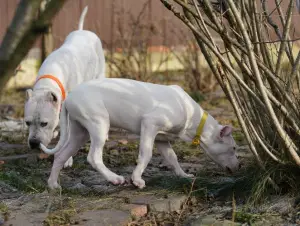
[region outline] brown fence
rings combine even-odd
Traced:
[[[158,30],[163,31],[158,35],[153,35],[150,40],[151,44],[156,45],[164,45],[171,46],[181,44],[179,39],[175,37],[172,29],[175,27],[179,27],[186,30],[179,19],[175,18],[158,0],[69,0],[54,19],[53,24],[53,31],[55,47],[59,46],[65,38],[68,33],[77,28],[79,18],[82,11],[87,4],[89,8],[85,21],[84,28],[97,33],[103,42],[106,48],[110,48],[118,35],[117,33],[119,29],[126,29],[129,23],[130,17],[137,17],[143,8],[144,12],[141,20],[155,24]],[[12,19],[19,0],[0,0],[0,43]]]
[[[129,25],[130,17],[137,17],[144,7],[144,13],[140,20],[146,23],[153,23],[161,33],[154,34],[149,38],[150,45],[158,45],[175,46],[181,44],[185,44],[186,40],[178,37],[174,31],[174,27],[182,33],[191,34],[178,18],[165,8],[159,0],[69,0],[55,18],[53,22],[53,31],[55,47],[58,47],[63,41],[68,33],[77,28],[79,18],[83,8],[87,5],[90,7],[85,21],[84,28],[93,31],[98,34],[102,41],[105,48],[111,48],[114,44],[119,35],[118,33],[120,29],[126,29]],[[0,43],[14,15],[19,0],[0,0]],[[295,25],[299,24],[300,18],[299,14],[293,15],[292,29],[291,29],[293,38],[300,38],[300,27]],[[267,1],[270,13],[275,7],[274,1]],[[289,1],[283,1],[283,12],[286,9]],[[275,11],[273,18],[278,22],[278,16]],[[277,39],[272,32],[273,29],[269,28],[273,39]]]

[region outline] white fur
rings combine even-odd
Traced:
[[[177,160],[177,156],[168,141],[179,138],[190,143],[194,137],[201,118],[204,111],[185,91],[178,86],[167,86],[141,82],[125,79],[111,79],[106,79],[89,81],[78,86],[69,94],[63,106],[60,122],[61,136],[56,148],[50,150],[41,144],[41,149],[48,154],[55,154],[54,162],[48,183],[50,188],[58,188],[57,178],[62,167],[66,160],[76,153],[79,148],[90,138],[91,142],[90,150],[87,158],[88,162],[108,180],[114,184],[124,184],[124,178],[110,171],[104,164],[102,158],[103,147],[107,138],[110,126],[127,130],[140,135],[140,142],[138,164],[132,175],[132,181],[138,188],[143,188],[145,183],[141,176],[152,156],[153,144],[157,146],[158,150],[169,164],[173,167],[176,174],[185,177],[192,177],[182,170]],[[231,135],[232,129],[228,126],[222,126],[209,114],[201,138],[201,145],[209,156],[222,167],[234,171],[239,168],[239,162],[236,156],[235,148],[236,144]]]
[[[105,77],[105,58],[101,42],[97,35],[91,31],[83,30],[84,19],[87,12],[87,7],[85,7],[79,20],[78,30],[70,33],[66,38],[62,46],[50,54],[43,63],[39,69],[37,79],[41,76],[49,74],[55,76],[63,84],[66,94],[79,84],[89,80],[103,78]],[[40,80],[34,85],[33,90],[27,90],[27,101],[25,105],[25,120],[29,126],[29,133],[28,142],[30,147],[33,141],[47,145],[48,145],[53,137],[53,133],[58,124],[60,108],[62,101],[62,96],[61,91],[57,83],[51,79],[45,78]],[[69,167],[72,163],[72,159],[65,164]],[[47,126],[41,127],[42,123],[47,123]]]

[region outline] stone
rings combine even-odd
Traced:
[[[76,185],[81,183],[81,182],[80,178],[73,177],[69,176],[64,172],[63,171],[60,175],[59,181],[60,185],[64,188],[70,188],[76,186]]]
[[[78,183],[68,188],[70,190],[75,191],[81,194],[85,194],[89,192],[90,190],[90,188],[81,183]]]
[[[106,149],[109,150],[114,149],[118,146],[118,142],[114,141],[107,141],[105,144]]]
[[[27,165],[28,164],[32,164],[37,163],[38,157],[37,155],[29,155],[26,160]]]
[[[92,191],[93,191],[100,194],[109,194],[114,192],[120,188],[118,186],[110,185],[112,184],[108,184],[106,185],[92,185],[91,187]]]
[[[0,200],[16,198],[20,197],[23,194],[20,192],[15,188],[7,184],[2,181],[0,181]]]
[[[99,185],[103,185],[107,184],[107,182],[99,173],[95,172],[92,176],[92,173],[91,176],[86,177],[82,179],[82,183],[88,186]]]
[[[121,207],[122,210],[126,210],[130,211],[131,216],[136,219],[137,218],[139,218],[145,216],[148,212],[148,210],[147,205],[131,204],[125,204],[121,206]]]
[[[169,200],[169,211],[179,211],[187,199],[188,198],[184,195],[176,195],[175,197],[175,195],[168,198]]]
[[[287,214],[293,210],[293,204],[295,199],[285,196],[283,197],[277,197],[273,198],[268,208],[266,205],[265,209],[269,212],[277,212],[280,214]]]
[[[43,225],[44,218],[45,220],[47,216],[47,214],[45,213],[36,213],[32,214],[24,213],[18,213],[13,216],[9,217],[8,221],[5,222],[5,225],[11,225],[15,226],[20,225],[30,225],[34,226]]]
[[[188,226],[211,226],[209,225],[218,226],[238,226],[242,225],[240,223],[236,223],[229,220],[218,220],[215,215],[208,215],[204,216],[199,216],[191,218],[188,218],[183,225]]]
[[[148,211],[167,212],[179,211],[181,208],[187,197],[184,195],[173,195],[167,198],[158,198],[154,196],[148,195],[144,195],[146,196],[138,196],[131,198],[130,203],[135,204],[144,204],[148,206]]]
[[[92,226],[97,225],[97,226],[118,225],[123,226],[127,225],[130,221],[130,213],[127,211],[117,210],[112,209],[108,210],[86,211],[79,215],[80,220],[78,221],[79,225]]]

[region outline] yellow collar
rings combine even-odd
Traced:
[[[197,129],[196,134],[194,138],[192,143],[195,145],[199,145],[200,143],[200,138],[202,134],[204,126],[208,116],[208,114],[205,110],[204,112],[201,119]]]

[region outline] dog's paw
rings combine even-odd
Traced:
[[[184,177],[187,178],[194,178],[196,176],[193,174],[185,174]]]
[[[73,163],[73,158],[71,157],[65,162],[64,167],[64,168],[71,167],[72,167]]]
[[[145,181],[141,178],[139,179],[132,179],[132,183],[137,187],[140,189],[144,188],[145,186]]]
[[[117,175],[112,178],[109,178],[109,182],[115,185],[121,185],[125,183],[125,178],[123,176],[119,176]]]
[[[54,182],[48,181],[48,189],[49,187],[50,191],[61,190],[62,189],[61,186],[56,182],[58,181]]]
[[[176,170],[175,174],[180,177],[187,178],[192,178],[196,177],[192,174],[188,174],[181,170],[178,172]]]

